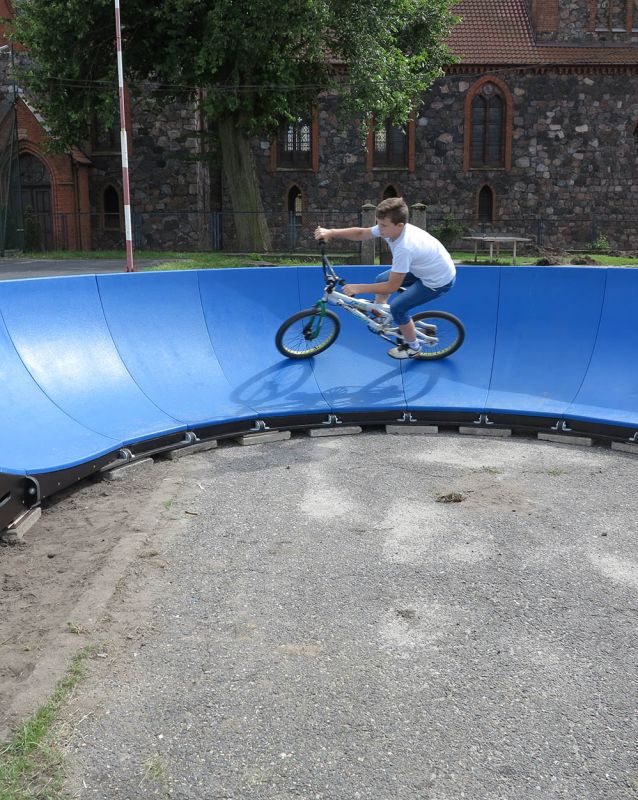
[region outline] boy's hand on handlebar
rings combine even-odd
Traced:
[[[359,291],[359,286],[355,284],[347,284],[343,286],[342,291],[345,294],[350,297],[354,297]]]
[[[315,240],[322,240],[322,239],[327,241],[330,237],[331,232],[329,229],[319,226],[314,230],[314,236]]]

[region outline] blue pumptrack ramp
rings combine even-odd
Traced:
[[[321,294],[324,281],[319,267],[270,268],[165,272],[38,279],[0,282],[0,531],[46,497],[101,469],[202,440],[273,428],[297,429],[354,422],[371,425],[383,423],[504,426],[519,430],[585,433],[607,440],[638,441],[638,271],[628,269],[560,267],[461,267],[455,290],[432,305],[460,316],[466,328],[466,343],[450,358],[432,362],[400,362],[387,357],[388,344],[345,313],[340,313],[343,330],[333,346],[312,360],[294,361],[282,357],[273,343],[279,324],[298,310],[311,306]],[[339,267],[341,276],[352,282],[373,282],[379,267]]]

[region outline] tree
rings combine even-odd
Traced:
[[[255,211],[236,217],[240,246],[247,250],[268,250],[269,240],[250,140],[254,135],[272,135],[280,125],[307,115],[310,107],[326,90],[339,93],[342,120],[354,117],[405,122],[422,95],[453,58],[443,42],[455,21],[450,9],[455,0],[247,0],[121,0],[126,77],[133,93],[152,90],[157,103],[198,97],[206,117],[217,134],[223,169],[234,211]],[[92,120],[108,125],[116,118],[117,106],[113,0],[28,0],[15,20],[14,37],[28,49],[34,61],[21,79],[34,96],[61,148],[87,140]],[[345,76],[337,77],[335,63],[346,64]]]

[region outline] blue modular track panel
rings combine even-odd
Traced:
[[[256,417],[255,409],[232,399],[233,387],[228,381],[221,367],[211,340],[202,308],[197,272],[161,272],[150,274],[139,273],[130,275],[124,282],[120,275],[98,276],[98,287],[109,330],[121,359],[127,371],[147,398],[167,415],[192,429],[203,425]]]
[[[431,411],[438,412],[482,412],[485,408],[493,366],[494,346],[498,309],[500,269],[492,267],[459,267],[457,271],[457,281],[452,291],[434,300],[428,308],[450,312],[461,319],[466,331],[466,338],[461,348],[449,357],[441,360],[424,363],[411,361],[403,364],[405,393],[408,409],[415,412]]]
[[[163,412],[144,394],[125,367],[114,344],[102,309],[95,276],[8,282],[2,286],[0,309],[14,345],[22,361],[39,387],[57,406],[78,423],[102,436],[134,442],[175,431],[186,427]]]
[[[336,342],[327,351],[312,359],[312,366],[317,383],[325,400],[333,413],[344,412],[397,411],[400,417],[406,408],[400,362],[387,357],[387,351],[392,345],[367,330],[364,324],[346,312],[337,311],[341,322],[341,332]],[[299,268],[300,304],[302,308],[312,307],[323,293],[323,274],[320,268]],[[380,269],[372,267],[338,267],[339,276],[349,282],[368,283],[374,281]]]
[[[567,418],[588,421],[599,421],[609,425],[627,426],[629,434],[638,432],[638,313],[638,269],[608,269],[606,273],[606,289],[598,334],[587,373],[572,403],[566,411]]]
[[[100,435],[76,422],[61,410],[39,387],[21,360],[9,336],[2,317],[0,318],[0,473],[14,474],[39,473],[71,467],[113,451],[120,445],[120,441]]]
[[[421,419],[429,414],[486,414],[496,420],[518,419],[528,427],[544,427],[559,421],[612,438],[631,439],[638,431],[638,269],[460,267],[455,291],[435,301],[433,307],[457,314],[466,326],[466,342],[456,354],[439,362],[398,362],[387,358],[388,344],[342,311],[342,334],[329,350],[307,361],[290,361],[279,354],[273,342],[280,323],[298,310],[312,305],[323,292],[321,268],[298,267],[87,276],[2,282],[0,290],[0,529],[25,499],[30,475],[51,493],[116,457],[120,448],[177,436],[187,430],[244,431],[259,418],[286,426],[316,424],[330,415],[351,413],[372,422],[409,412]],[[349,282],[373,282],[379,267],[339,267]]]
[[[600,320],[607,271],[572,267],[560,268],[512,267],[501,269],[501,276],[493,371],[486,406],[487,413],[524,414],[562,418],[584,380],[592,354]]]
[[[322,397],[313,374],[312,363],[305,361],[292,361],[283,357],[276,348],[274,342],[276,331],[284,320],[299,309],[297,268],[267,268],[259,269],[215,270],[199,272],[199,282],[204,316],[221,369],[232,389],[228,399],[239,405],[249,406],[255,410],[259,418],[286,414],[329,413],[329,407]]]

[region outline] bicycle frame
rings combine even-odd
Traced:
[[[346,281],[340,278],[335,272],[326,255],[324,242],[322,240],[321,247],[322,266],[326,283],[323,296],[314,306],[320,311],[312,338],[317,336],[321,328],[327,304],[333,305],[343,309],[359,320],[364,321],[370,330],[390,342],[395,343],[400,334],[397,325],[392,318],[388,304],[375,302],[361,298],[351,297],[336,290],[336,286],[345,285]],[[436,343],[438,339],[434,336],[430,336],[421,330],[417,330],[417,338],[424,343]],[[372,311],[377,311],[377,319],[370,316]]]

